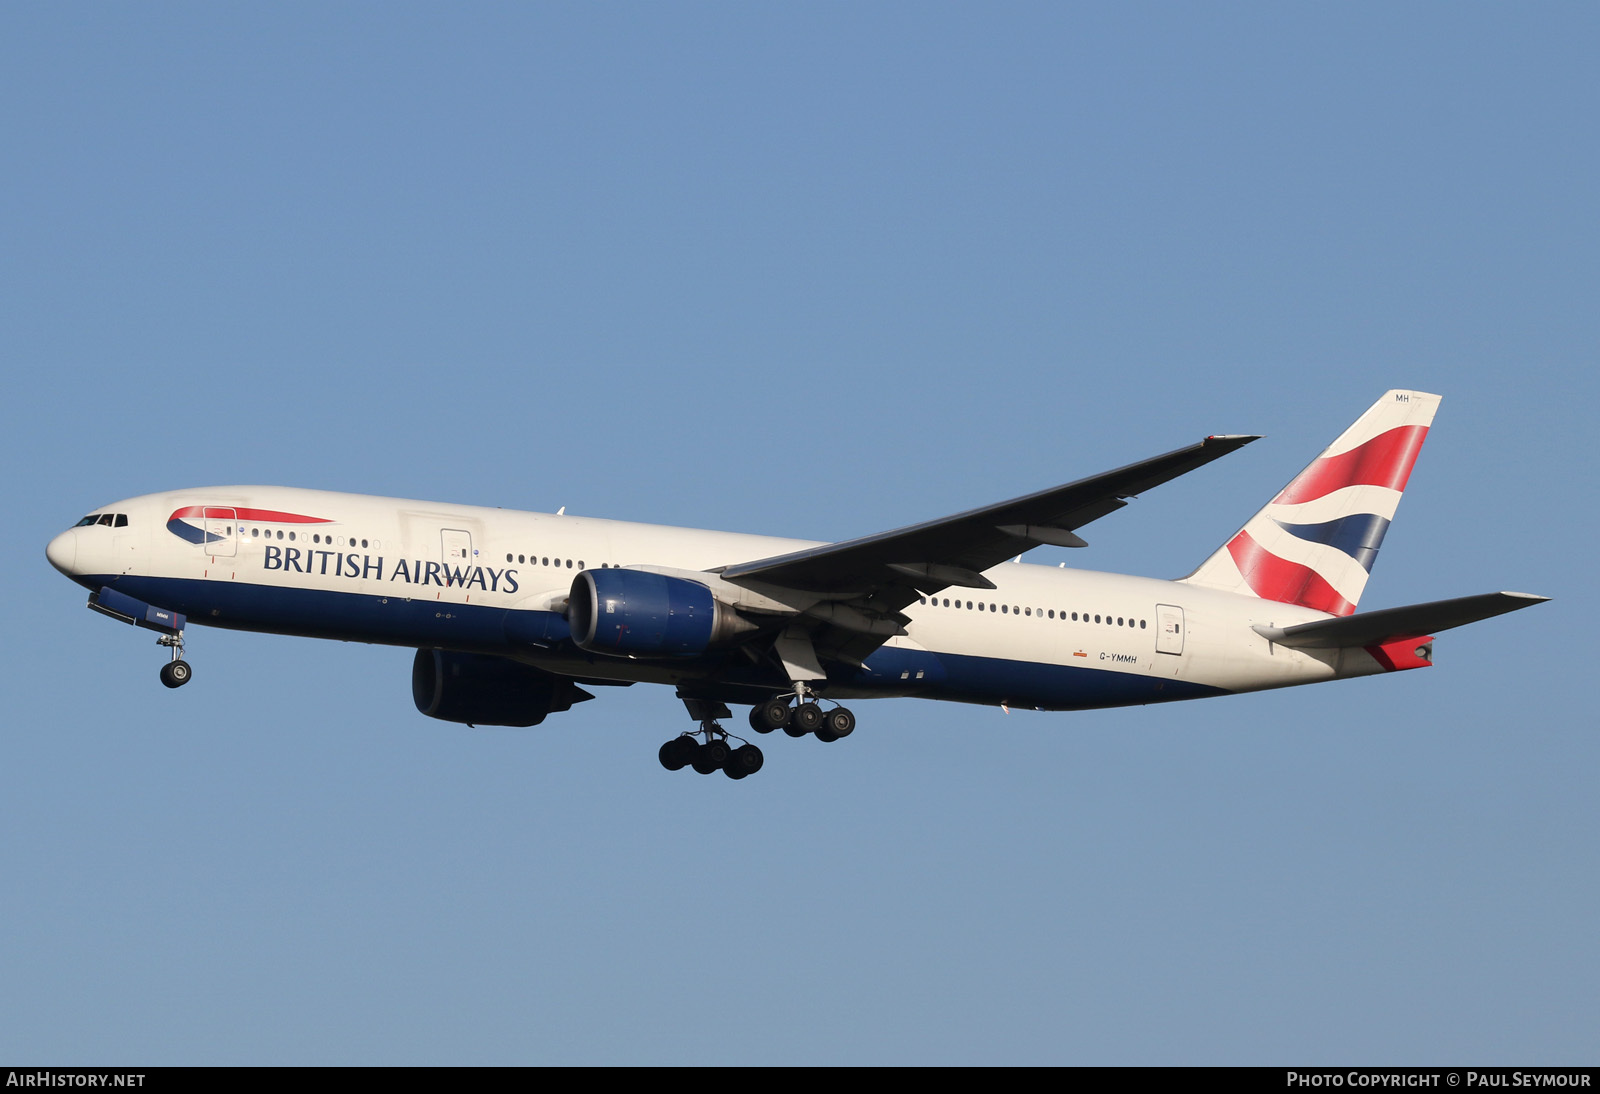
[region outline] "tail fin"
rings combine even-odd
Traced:
[[[1345,616],[1353,613],[1440,401],[1439,395],[1393,389],[1386,393],[1227,542],[1183,581]]]

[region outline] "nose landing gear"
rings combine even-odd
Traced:
[[[160,671],[160,680],[167,688],[178,688],[189,682],[192,677],[192,669],[189,663],[183,659],[184,642],[182,631],[173,634],[163,635],[157,638],[158,645],[167,646],[172,649],[172,658]]]
[[[122,622],[158,632],[157,644],[172,649],[171,661],[159,671],[161,682],[168,688],[179,688],[192,678],[192,668],[183,660],[185,616],[181,613],[149,604],[109,587],[102,587],[89,595],[87,607],[98,613]]]

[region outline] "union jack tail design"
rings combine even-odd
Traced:
[[[1355,609],[1441,398],[1417,391],[1389,390],[1192,575],[1185,582],[1312,608],[1338,616],[1350,615]]]

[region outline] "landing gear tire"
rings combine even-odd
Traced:
[[[698,746],[694,757],[691,762],[695,771],[701,774],[710,774],[724,766],[730,754],[730,750],[726,742],[719,740],[711,740]]]
[[[657,754],[662,766],[669,771],[677,771],[690,764],[693,760],[699,747],[698,743],[688,736],[680,736],[663,744]]]
[[[753,744],[746,744],[732,750],[723,766],[723,771],[730,779],[739,780],[760,771],[765,759],[760,749]]]
[[[816,732],[820,739],[825,731],[833,739],[840,739],[849,736],[856,726],[856,719],[852,712],[843,707],[838,707],[825,715],[823,728]]]
[[[192,677],[192,669],[186,661],[180,660],[172,660],[160,670],[160,681],[168,688],[178,688],[189,682]]]
[[[752,728],[761,733],[769,733],[779,728],[787,727],[790,720],[790,708],[784,700],[774,699],[752,708],[750,722]]]
[[[788,730],[791,735],[797,737],[812,733],[822,727],[824,720],[823,710],[815,702],[804,702],[795,707],[791,714]]]

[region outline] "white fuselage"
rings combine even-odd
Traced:
[[[562,614],[574,576],[584,569],[634,567],[704,571],[817,546],[809,541],[279,487],[217,487],[142,496],[97,510],[127,520],[70,529],[49,546],[51,562],[91,590],[107,586],[213,626],[498,654],[564,674],[596,680],[729,683],[737,698],[785,686],[742,659],[642,660],[584,652],[570,642]],[[1046,709],[1075,709],[1159,701],[1285,686],[1384,670],[1363,650],[1301,650],[1273,644],[1250,629],[1258,624],[1280,627],[1329,617],[1311,609],[1173,581],[1008,562],[986,572],[996,589],[948,588],[907,608],[907,634],[891,638],[859,667],[830,675],[817,691],[836,698],[905,695]]]

